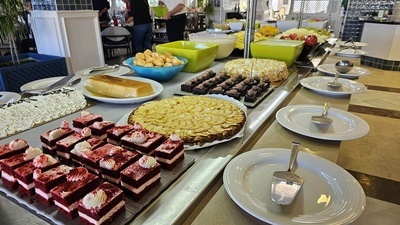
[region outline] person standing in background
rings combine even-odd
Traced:
[[[129,15],[130,9],[130,0],[123,0],[124,4],[125,2],[126,8],[126,9],[124,13],[125,23],[128,24],[133,23],[133,17]]]
[[[102,22],[107,22],[107,24],[110,20],[110,17],[108,13],[108,9],[110,8],[110,2],[109,4],[108,0],[92,0],[92,4],[93,10],[98,10],[99,21]]]
[[[187,21],[186,10],[186,8],[184,4],[184,0],[163,0],[164,3],[170,11],[162,18],[166,20],[166,27],[168,39],[171,43],[173,41],[184,40],[184,33]]]
[[[135,52],[144,52],[144,50],[149,49],[151,50],[151,38],[153,26],[153,22],[150,13],[150,8],[149,4],[147,0],[130,0],[130,10],[129,15],[133,17],[134,24],[133,27],[134,33],[133,40],[133,44],[135,48]]]

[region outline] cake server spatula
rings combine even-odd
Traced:
[[[289,167],[287,171],[274,171],[273,178],[271,190],[271,196],[272,200],[278,204],[285,205],[289,205],[294,199],[304,183],[304,179],[292,172],[293,165],[296,159],[298,152],[298,146],[301,144],[297,142],[292,142],[291,153],[289,164]]]

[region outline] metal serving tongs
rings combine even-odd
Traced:
[[[339,52],[346,49],[353,49],[354,51],[353,53],[357,52],[356,51],[356,45],[354,43],[353,39],[351,38],[349,39],[345,42],[339,46]],[[347,47],[346,45],[347,43],[351,43],[351,46]]]

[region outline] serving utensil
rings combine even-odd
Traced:
[[[97,72],[101,72],[110,70],[119,69],[120,66],[117,64],[116,64],[112,66],[108,66],[108,64],[106,64],[103,66],[90,68],[89,71],[89,73]]]
[[[336,72],[335,75],[334,80],[329,82],[327,82],[327,85],[332,88],[338,88],[342,87],[342,83],[338,82],[339,72]]]
[[[336,71],[334,80],[332,82],[328,82],[327,85],[332,88],[338,88],[342,87],[342,85],[339,81],[338,83],[338,78],[340,74],[345,74],[352,70],[352,69],[354,66],[355,65],[351,62],[347,60],[339,60],[335,65],[335,67]]]
[[[288,170],[286,171],[275,171],[273,174],[273,178],[271,192],[271,197],[274,202],[281,205],[289,205],[297,195],[302,186],[304,182],[304,179],[292,172],[293,166],[297,156],[299,150],[298,148],[300,143],[296,142],[292,142],[291,153]]]
[[[312,122],[319,125],[328,125],[332,123],[334,121],[326,116],[326,115],[330,106],[330,102],[325,102],[324,105],[323,111],[321,115],[319,116],[312,116],[311,119]]]
[[[42,88],[38,88],[25,90],[19,93],[21,96],[25,94],[26,93],[42,93],[55,89],[63,87],[67,87],[76,85],[77,84],[81,81],[81,78],[78,78],[67,84],[65,84],[69,79],[68,80],[64,82],[59,82],[64,79],[66,78],[64,78],[59,81],[53,84],[48,87]],[[54,86],[54,84],[56,84],[58,83],[60,85]]]

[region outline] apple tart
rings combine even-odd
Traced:
[[[207,142],[211,142],[217,140],[221,140],[232,137],[242,129],[246,120],[246,116],[242,109],[230,101],[221,99],[203,96],[179,96],[146,103],[133,110],[129,116],[128,123],[131,124],[140,123],[145,129],[165,135],[167,137],[173,134],[177,135],[187,144],[200,145]]]

